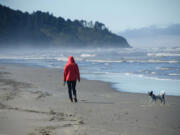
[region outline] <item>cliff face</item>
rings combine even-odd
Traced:
[[[36,46],[74,46],[84,47],[88,46],[99,47],[103,46],[112,47],[130,47],[126,39],[113,33],[109,31],[103,23],[98,22],[92,23],[94,22],[87,22],[83,20],[80,21],[78,20],[71,21],[70,19],[65,20],[64,18],[60,17],[55,17],[47,12],[46,13],[39,11],[34,12],[30,14],[26,12],[24,13],[20,11],[16,11],[4,6],[0,5],[0,45],[5,44],[30,44]]]

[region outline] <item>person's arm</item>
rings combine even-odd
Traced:
[[[68,67],[69,66],[65,65],[64,70],[64,82],[66,82],[67,73],[67,69]]]
[[[80,83],[80,74],[78,65],[76,63],[76,68],[77,78]]]

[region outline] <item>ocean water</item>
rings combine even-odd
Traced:
[[[118,48],[110,48],[102,49],[104,48],[88,49],[67,49],[63,48],[49,49],[44,50],[38,49],[4,50],[0,50],[0,63],[9,63],[24,64],[30,66],[39,66],[51,68],[56,68],[63,69],[67,61],[69,56],[74,56],[76,63],[78,63],[80,69],[81,77],[91,80],[98,80],[108,82],[110,82],[115,89],[119,91],[138,93],[146,93],[152,89],[157,95],[163,89],[167,95],[173,95],[180,96],[180,48],[176,47],[172,48],[165,48],[124,48],[126,49]]]

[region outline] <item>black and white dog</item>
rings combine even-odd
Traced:
[[[161,103],[165,104],[165,92],[164,91],[160,91],[160,94],[158,95],[153,94],[153,91],[149,91],[151,92],[148,92],[148,95],[151,97],[152,101],[156,102],[156,100],[160,100],[161,102]]]

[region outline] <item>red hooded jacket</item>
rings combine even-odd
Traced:
[[[64,81],[74,81],[79,80],[80,82],[80,75],[78,65],[76,64],[74,59],[73,56],[70,56],[68,60],[68,63],[65,65],[64,70]]]

